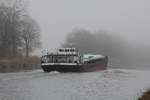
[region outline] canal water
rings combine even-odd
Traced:
[[[147,77],[150,76],[150,71],[127,70],[123,69],[107,69],[109,70],[93,72],[79,73],[63,73],[55,72],[45,73],[41,70],[38,70],[26,72],[10,73],[0,74],[0,100],[135,100],[142,95],[142,91],[143,92],[150,87],[150,78]]]

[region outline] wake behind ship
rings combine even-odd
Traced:
[[[97,54],[81,54],[74,48],[61,48],[56,51],[58,52],[52,53],[48,53],[42,56],[41,61],[41,66],[45,73],[46,72],[56,71],[63,72],[86,72],[99,70],[103,70],[107,69],[108,57],[106,56],[101,55]]]

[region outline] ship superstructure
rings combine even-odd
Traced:
[[[81,54],[75,49],[77,48],[61,48],[56,51],[58,52],[47,54],[42,56],[41,61],[41,66],[45,72],[56,71],[65,72],[72,71],[70,72],[83,71],[92,71],[100,69],[106,69],[108,60],[108,57],[96,54]]]

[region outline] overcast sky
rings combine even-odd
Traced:
[[[29,12],[31,16],[37,20],[41,27],[41,32],[43,48],[54,49],[52,48],[57,48],[63,41],[66,35],[74,29],[77,28],[81,28],[89,30],[93,32],[100,30],[104,30],[119,34],[126,39],[131,43],[136,43],[140,45],[146,44],[145,43],[145,41],[148,41],[150,37],[150,0],[29,0]],[[149,45],[148,42],[147,45]]]

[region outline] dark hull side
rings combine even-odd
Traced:
[[[88,72],[92,71],[103,70],[107,69],[108,58],[106,56],[105,58],[101,59],[103,58],[100,59],[92,60],[88,62],[83,63],[85,64],[75,65],[41,65],[41,66],[45,73],[46,72],[56,71],[63,72]]]

